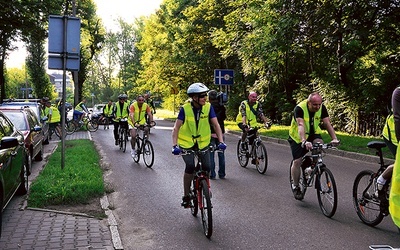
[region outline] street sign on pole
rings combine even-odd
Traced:
[[[233,85],[234,79],[234,70],[228,69],[215,69],[214,72],[214,83],[217,85]]]

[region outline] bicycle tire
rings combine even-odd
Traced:
[[[356,177],[353,186],[353,203],[357,214],[361,221],[366,224],[370,226],[375,226],[379,224],[383,220],[384,216],[380,210],[380,202],[378,198],[379,197],[375,197],[375,188],[373,175],[374,177],[375,173],[370,170],[362,170]]]
[[[140,159],[141,147],[140,142],[138,138],[135,138],[136,149],[136,153],[134,157],[133,158],[134,162],[138,163]]]
[[[237,155],[239,163],[240,166],[245,168],[248,164],[249,160],[248,152],[242,152],[241,147],[241,140],[239,139],[237,146]],[[247,147],[248,149],[248,146]]]
[[[152,143],[150,141],[146,140],[144,143],[143,148],[143,158],[145,165],[149,168],[151,168],[154,162],[154,149]]]
[[[212,236],[213,229],[212,208],[211,199],[209,190],[206,179],[202,179],[200,183],[202,205],[200,208],[202,221],[203,231],[206,237],[209,238]]]
[[[122,151],[125,152],[126,152],[126,146],[127,142],[128,138],[127,140],[127,135],[125,130],[126,129],[122,130],[121,137],[122,135],[121,139],[122,138],[121,140],[122,144]]]
[[[300,167],[300,171],[299,186],[302,194],[302,198],[301,201],[303,199],[306,193],[307,189],[307,180],[305,179],[304,172],[302,168],[303,167]],[[293,160],[292,160],[289,166],[289,174],[290,188],[292,191],[292,185],[293,183],[291,171],[291,167],[293,163]]]
[[[95,132],[97,131],[99,126],[97,122],[97,121],[89,119],[86,124],[87,129],[91,132]]]
[[[68,123],[67,121],[65,125],[66,127],[66,131],[67,135],[71,135],[72,134],[76,131],[76,127],[74,123],[72,121],[68,121]]]
[[[324,167],[320,167],[320,172],[317,176],[316,184],[318,201],[321,210],[326,217],[331,218],[335,214],[337,207],[337,190],[336,183],[334,177],[332,173],[328,168]]]
[[[268,158],[267,151],[265,145],[261,142],[257,143],[259,144],[255,144],[255,154],[257,158],[255,160],[257,170],[260,174],[264,174],[266,172],[268,165]]]
[[[191,192],[190,194],[191,200],[190,202],[191,214],[196,217],[198,213],[198,201],[196,189],[195,190],[196,186],[195,180],[193,180],[191,186]]]
[[[56,136],[59,136],[57,137],[61,139],[62,137],[59,133],[57,129],[54,129],[54,134],[55,132]],[[66,129],[64,129],[64,139],[66,137],[67,133],[66,134]],[[61,125],[60,128],[61,130]],[[61,132],[62,134],[62,131]]]

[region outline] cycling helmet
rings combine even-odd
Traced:
[[[187,94],[190,96],[194,96],[194,95],[208,92],[210,90],[202,83],[192,83],[187,90]]]
[[[122,94],[122,98],[126,100],[128,97],[126,94]]]

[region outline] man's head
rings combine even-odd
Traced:
[[[309,110],[311,112],[316,112],[321,108],[322,102],[322,97],[316,92],[314,92],[310,94],[307,100],[308,111]]]
[[[146,101],[150,96],[147,92],[146,94],[143,95],[145,96],[143,96]]]
[[[124,94],[120,94],[118,97],[119,102],[121,103],[125,102],[126,98],[125,100],[125,95]]]
[[[218,99],[218,92],[214,90],[212,90],[208,92],[209,101],[211,102],[219,100]]]
[[[138,107],[142,107],[143,103],[144,103],[145,99],[143,95],[138,95],[138,97],[136,99],[138,106]]]
[[[252,91],[252,92],[249,93],[248,97],[249,103],[254,104],[257,100],[257,93]]]
[[[51,106],[51,102],[49,101],[48,101],[45,103],[46,107],[50,107]]]

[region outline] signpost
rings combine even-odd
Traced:
[[[214,72],[214,83],[217,85],[233,85],[234,75],[234,70],[230,69],[215,69]]]
[[[61,167],[63,170],[65,163],[65,121],[66,83],[66,70],[77,71],[79,70],[80,62],[80,19],[75,17],[65,16],[58,16],[50,15],[49,19],[48,60],[48,69],[56,69],[63,70],[63,76],[62,97],[63,103],[61,113],[61,127],[63,128],[61,132],[62,143],[61,156]]]

